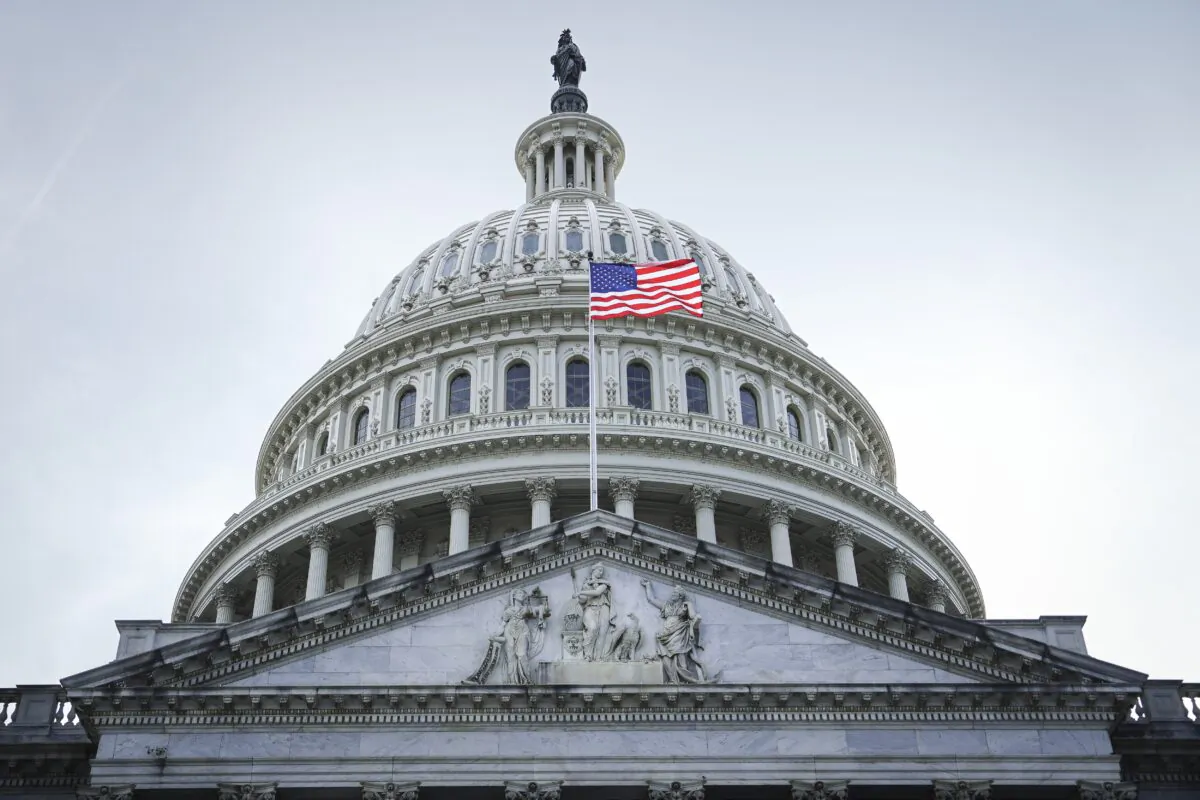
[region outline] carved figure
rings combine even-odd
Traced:
[[[573,41],[570,29],[565,29],[560,36],[556,53],[550,60],[554,68],[553,78],[557,80],[560,87],[567,86],[578,87],[581,73],[586,70],[586,63],[578,47]]]
[[[501,631],[489,638],[488,649],[480,665],[463,683],[483,685],[503,655],[506,667],[508,682],[514,684],[533,684],[532,660],[543,650],[545,631],[545,618],[550,615],[547,597],[536,587],[530,594],[519,588],[511,593],[508,604],[501,615]]]
[[[658,610],[663,621],[660,632],[656,636],[656,650],[663,667],[664,679],[670,683],[707,683],[705,669],[698,659],[696,651],[702,648],[700,644],[699,629],[701,619],[681,587],[676,586],[667,600],[661,603],[654,598],[653,591],[649,581],[644,578],[641,583],[645,591],[647,601]]]
[[[636,659],[641,646],[642,632],[637,616],[633,612],[626,614],[626,621],[611,637],[608,660],[622,662],[628,662]]]
[[[582,619],[584,631],[583,642],[583,656],[586,661],[604,661],[608,653],[609,631],[613,624],[613,617],[611,611],[611,587],[605,578],[603,567],[596,565],[590,572],[589,578],[576,590],[576,596],[582,608]]]

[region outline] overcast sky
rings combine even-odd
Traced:
[[[617,127],[629,147],[619,198],[688,224],[731,251],[772,292],[797,333],[855,383],[882,416],[896,450],[900,489],[954,540],[978,574],[991,618],[1085,613],[1091,654],[1160,677],[1199,680],[1196,390],[1200,389],[1200,2],[679,2],[675,3],[71,2],[0,2],[0,377],[0,575],[0,685],[49,682],[111,660],[117,643],[113,619],[166,618],[184,571],[230,515],[252,501],[254,460],[267,425],[290,394],[349,340],[372,299],[420,250],[461,224],[522,202],[524,188],[510,157],[518,133],[549,109],[551,56],[560,29],[570,25],[588,61],[582,84],[594,112]]]

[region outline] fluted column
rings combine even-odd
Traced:
[[[793,566],[789,529],[791,517],[791,506],[784,502],[773,498],[767,504],[764,510],[764,516],[770,527],[770,533],[772,561],[789,567]]]
[[[926,597],[928,606],[931,610],[941,613],[945,613],[948,596],[948,590],[945,584],[939,580],[935,580],[929,587],[926,593]]]
[[[375,534],[371,576],[371,580],[391,574],[393,567],[394,543],[396,515],[395,503],[391,501],[385,501],[372,506],[369,510],[375,524]]]
[[[837,574],[837,581],[851,585],[858,586],[858,580],[854,556],[854,546],[857,539],[857,532],[852,526],[839,521],[835,526],[831,537],[834,545]]]
[[[252,617],[256,618],[269,613],[273,610],[274,594],[274,583],[278,568],[278,560],[274,553],[267,551],[263,551],[254,558],[253,563],[257,578],[257,582]]]
[[[556,495],[556,482],[554,477],[539,477],[526,479],[525,484],[531,504],[531,528],[536,528],[550,524],[552,503]]]
[[[325,593],[327,578],[329,549],[335,533],[324,523],[315,526],[303,536],[309,548],[309,561],[305,597],[306,601],[322,597]]]
[[[692,488],[691,500],[695,511],[695,527],[697,538],[702,541],[713,543],[717,543],[715,520],[715,508],[722,491],[710,486],[695,484]]]
[[[535,155],[535,167],[536,187],[535,194],[543,194],[546,190],[546,175],[545,152],[543,148],[539,146]]]
[[[623,476],[609,477],[609,493],[614,505],[614,511],[619,516],[631,519],[635,518],[634,506],[636,499],[640,482],[638,478]]]
[[[217,589],[214,596],[216,604],[216,617],[215,622],[218,624],[229,624],[233,622],[234,606],[236,599],[236,591],[227,583],[223,583]]]
[[[582,136],[576,136],[575,141],[575,166],[573,179],[575,188],[584,188],[586,184],[585,176],[586,168],[585,141]]]
[[[613,163],[614,162],[610,161],[605,165],[605,179],[607,190],[607,195],[610,199],[615,200],[615,173]]]
[[[594,149],[594,190],[602,195],[606,192],[605,171],[605,153],[603,147],[597,146]]]
[[[532,200],[535,194],[535,168],[533,160],[527,158],[525,162],[525,179],[527,187],[527,201]]]
[[[562,135],[558,135],[553,140],[554,148],[553,159],[554,157],[553,165],[554,169],[553,182],[554,188],[561,188],[565,186],[565,169],[564,146]]]
[[[893,598],[907,602],[909,601],[909,594],[907,584],[907,572],[912,563],[911,555],[896,547],[889,553],[886,559],[886,563],[889,579],[889,592]]]
[[[451,518],[448,555],[452,555],[467,550],[469,546],[470,511],[475,499],[472,485],[462,485],[443,491],[443,495],[451,511]]]

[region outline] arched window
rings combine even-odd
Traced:
[[[796,441],[803,442],[803,428],[800,416],[794,408],[788,408],[787,413],[788,434],[790,438]]]
[[[690,254],[690,256],[697,266],[703,279],[711,279],[711,274],[704,258],[699,251],[695,251]]]
[[[564,186],[568,188],[574,188],[575,184],[575,179],[574,158],[565,158],[565,181]]]
[[[726,265],[724,269],[728,286],[730,291],[745,294],[745,290],[740,279],[732,265]]]
[[[627,367],[626,375],[627,381],[626,391],[629,405],[635,408],[647,410],[652,409],[652,397],[651,378],[649,368],[641,362],[631,362]]]
[[[328,451],[329,436],[328,432],[323,432],[317,440],[316,449],[316,455],[319,457],[326,455]]]
[[[565,379],[566,407],[586,407],[590,405],[589,387],[590,379],[590,367],[588,362],[580,357],[568,362],[566,366]]]
[[[858,448],[857,451],[859,466],[866,470],[870,470],[867,452],[862,448]]]
[[[565,235],[565,247],[568,252],[578,253],[583,251],[583,235],[581,230],[568,230]]]
[[[628,243],[624,234],[615,232],[609,234],[609,241],[610,251],[616,255],[623,255],[627,254],[628,248]]]
[[[659,239],[653,239],[651,242],[651,251],[653,260],[658,261],[666,261],[670,259],[670,255],[666,243]]]
[[[423,283],[425,268],[425,264],[420,264],[414,271],[406,289],[405,297],[412,297],[419,293]]]
[[[741,412],[742,424],[751,427],[760,427],[759,414],[759,409],[757,397],[752,389],[744,385],[739,391]]]
[[[447,411],[448,416],[462,415],[470,413],[471,393],[471,376],[465,372],[460,372],[453,377],[449,384]]]
[[[687,405],[688,412],[698,414],[709,414],[710,410],[707,381],[703,374],[697,370],[689,370],[685,376],[685,382]]]
[[[459,254],[457,250],[451,250],[445,254],[441,262],[440,277],[450,277],[456,272],[459,261]]]
[[[489,240],[482,245],[479,252],[479,262],[485,264],[492,262],[496,257],[498,249],[498,242],[494,240]]]
[[[829,450],[834,453],[840,454],[840,443],[836,431],[831,427],[827,427],[826,431]]]
[[[529,408],[530,404],[531,375],[529,364],[522,362],[516,362],[508,367],[505,374],[505,404],[506,410],[521,410]]]
[[[354,421],[354,444],[359,445],[365,443],[369,437],[370,417],[370,413],[368,409],[364,408],[356,414]]]
[[[536,255],[539,249],[540,237],[537,232],[526,232],[521,239],[521,251],[523,255]]]
[[[416,389],[411,387],[402,391],[397,400],[396,428],[401,430],[415,427],[416,417]]]

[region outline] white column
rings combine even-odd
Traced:
[[[635,518],[634,504],[636,499],[640,482],[638,478],[623,476],[614,476],[609,478],[609,493],[614,505],[615,513],[619,516],[631,519]]]
[[[553,182],[554,188],[562,188],[565,184],[565,171],[564,144],[561,135],[554,137],[553,171],[554,169]]]
[[[948,590],[945,584],[939,580],[935,580],[930,586],[926,593],[927,606],[932,610],[939,613],[945,613],[948,594]]]
[[[525,179],[527,187],[527,201],[532,200],[535,194],[535,168],[533,160],[527,158],[525,162]]]
[[[767,504],[764,510],[764,516],[770,525],[771,555],[773,561],[789,567],[793,566],[790,537],[791,506],[781,500],[771,499]]]
[[[525,484],[531,503],[531,529],[551,524],[551,508],[553,500],[556,496],[556,482],[554,477],[539,477],[526,479]]]
[[[608,191],[607,195],[609,199],[616,200],[615,187],[615,176],[613,166],[613,162],[611,161],[605,164],[605,180]]]
[[[584,188],[586,184],[585,174],[586,170],[585,139],[577,135],[575,139],[575,166],[573,179],[575,188]]]
[[[216,612],[216,617],[215,622],[218,624],[229,624],[233,622],[234,604],[236,600],[236,591],[227,583],[222,583],[215,592]]]
[[[857,531],[851,526],[845,523],[837,522],[831,537],[834,545],[838,581],[844,583],[857,586],[858,580],[854,556],[854,547],[857,537]]]
[[[325,593],[327,577],[329,549],[335,533],[324,523],[315,526],[303,536],[309,548],[309,561],[305,597],[306,601],[322,597]]]
[[[889,581],[889,591],[891,596],[896,599],[909,602],[909,596],[907,584],[907,574],[912,562],[911,556],[897,547],[889,553],[886,559]]]
[[[404,570],[419,566],[421,550],[424,543],[424,529],[413,529],[400,532],[398,554],[400,558],[400,569]]]
[[[257,577],[257,582],[252,616],[256,618],[269,613],[273,610],[274,595],[274,583],[278,568],[278,559],[274,554],[268,551],[263,551],[254,558],[253,563]]]
[[[540,195],[546,191],[546,175],[545,152],[543,148],[539,145],[535,155],[535,171],[536,185],[535,194]]]
[[[387,501],[372,506],[369,510],[375,524],[375,534],[371,576],[371,580],[392,574],[396,510],[394,502]]]
[[[695,510],[695,527],[698,540],[716,544],[715,507],[722,491],[710,486],[696,484],[692,488],[691,500]]]
[[[443,495],[449,506],[451,513],[448,554],[452,555],[467,550],[469,546],[470,510],[474,502],[473,486],[468,485],[463,485],[442,491]]]
[[[602,195],[606,193],[604,150],[600,145],[593,148],[594,158],[594,170],[595,174],[594,183],[594,190]]]

